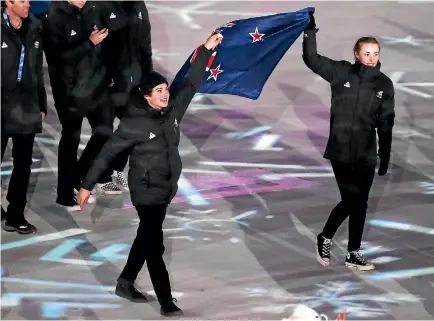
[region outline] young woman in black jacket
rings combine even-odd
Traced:
[[[330,160],[341,195],[341,200],[333,209],[323,230],[317,237],[317,258],[320,264],[326,266],[330,265],[330,251],[334,234],[345,219],[349,216],[349,234],[348,251],[345,262],[346,266],[362,270],[373,270],[375,266],[365,260],[360,250],[362,237],[366,216],[369,194],[373,181],[377,159],[377,148],[376,131],[378,135],[380,164],[378,174],[381,176],[386,174],[389,163],[395,114],[394,107],[394,87],[392,81],[380,71],[380,45],[374,37],[361,37],[354,46],[355,63],[332,60],[317,53],[316,38],[317,31],[313,13],[311,13],[310,22],[304,33],[303,48],[303,58],[306,65],[314,72],[330,83],[332,92],[330,128],[329,138],[324,157]]]
[[[214,48],[223,40],[217,33],[210,36],[200,50],[182,84],[170,93],[171,98],[169,103],[168,81],[157,72],[151,72],[142,85],[132,94],[127,111],[113,135],[98,156],[83,182],[78,197],[79,205],[83,207],[99,177],[110,165],[117,155],[126,150],[130,150],[128,181],[132,202],[136,208],[140,219],[139,227],[126,264],[118,280],[116,294],[135,302],[147,301],[146,297],[135,289],[134,283],[146,260],[153,287],[161,307],[161,314],[167,316],[180,315],[182,312],[173,302],[169,277],[163,258],[164,248],[162,227],[167,208],[177,191],[177,183],[181,173],[182,165],[178,149],[180,138],[179,125],[191,100],[201,85],[204,77],[206,66]]]

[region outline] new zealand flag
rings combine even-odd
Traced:
[[[287,51],[309,24],[309,12],[314,12],[315,8],[306,8],[295,12],[289,12],[266,16],[237,20],[225,24],[216,29],[216,32],[220,32],[224,37],[222,42],[216,48],[207,65],[205,79],[198,92],[210,94],[226,94],[235,95],[251,99],[257,99],[260,95],[264,85],[276,66]],[[195,59],[198,49],[197,47],[176,75],[171,87],[176,87],[183,79],[189,70],[191,62]]]

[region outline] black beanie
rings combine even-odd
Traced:
[[[143,94],[149,94],[152,90],[155,87],[161,84],[165,84],[168,85],[168,82],[166,78],[157,72],[153,71],[151,72],[150,72],[139,86],[139,91]]]

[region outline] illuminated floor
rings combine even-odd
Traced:
[[[372,191],[364,245],[367,257],[376,262],[377,270],[371,273],[354,273],[344,267],[346,225],[340,229],[335,240],[332,267],[323,269],[315,262],[314,237],[338,199],[338,192],[328,164],[322,157],[328,131],[329,88],[302,64],[300,41],[290,49],[273,74],[258,101],[222,96],[197,96],[181,126],[183,133],[181,151],[185,168],[178,195],[171,207],[165,224],[167,261],[172,279],[174,293],[187,316],[214,319],[247,317],[280,320],[288,315],[295,304],[303,302],[332,318],[346,308],[348,319],[432,319],[434,315],[434,147],[432,142],[434,114],[434,39],[430,31],[432,4],[388,3],[361,3],[334,3],[331,11],[326,3],[317,4],[318,42],[321,53],[336,59],[350,59],[353,40],[362,33],[378,35],[383,44],[384,72],[395,80],[397,121],[393,145],[393,163],[390,174],[384,178],[376,177]],[[2,232],[2,319],[159,319],[158,303],[132,304],[113,295],[114,282],[123,267],[129,246],[135,235],[137,217],[127,195],[116,197],[99,197],[97,204],[72,215],[54,204],[57,169],[57,145],[60,129],[52,104],[43,135],[39,135],[35,150],[28,219],[38,227],[39,233],[30,237]],[[292,2],[267,3],[266,10],[259,3],[233,2],[207,3],[175,3],[159,2],[149,6],[152,18],[156,68],[172,77],[196,45],[201,43],[213,28],[239,17],[298,10],[303,5]],[[7,182],[11,166],[9,150],[2,168],[3,188]],[[138,283],[143,290],[152,291],[148,275],[144,270]],[[182,18],[175,8],[194,6],[194,10]],[[82,138],[85,144],[90,132],[86,123]],[[351,20],[347,18],[344,9],[351,11]]]

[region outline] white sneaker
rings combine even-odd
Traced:
[[[291,321],[307,321],[320,320],[324,320],[328,321],[328,317],[326,315],[322,314],[321,315],[311,308],[307,307],[306,305],[300,304],[298,305],[297,305],[292,314],[288,319],[283,319],[286,321],[290,320]]]
[[[112,176],[114,184],[118,186],[121,189],[125,191],[129,192],[128,180],[123,172],[115,171],[114,172]]]
[[[97,191],[104,195],[118,195],[122,194],[123,191],[116,185],[112,182],[106,182],[108,183],[101,184],[97,184],[96,187]]]

